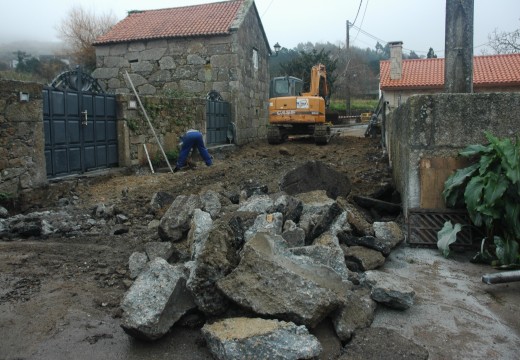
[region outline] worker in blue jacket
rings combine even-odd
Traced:
[[[173,172],[176,172],[186,165],[187,159],[192,149],[197,148],[201,156],[205,162],[207,166],[212,166],[212,158],[208,152],[207,148],[205,146],[202,133],[198,130],[190,129],[181,137],[181,147],[179,155],[176,166]]]

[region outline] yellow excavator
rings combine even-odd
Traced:
[[[269,115],[269,123],[267,137],[269,144],[279,144],[283,142],[291,135],[313,135],[316,145],[322,145],[327,144],[331,137],[331,125],[326,116],[329,103],[330,90],[325,65],[317,64],[311,68],[310,87],[309,92],[303,92],[303,80],[290,76],[272,78],[270,86]]]

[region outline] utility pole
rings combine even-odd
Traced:
[[[349,116],[351,115],[351,106],[350,89],[350,85],[349,83],[350,79],[348,67],[349,67],[350,57],[349,35],[350,23],[348,19],[346,22],[346,70],[345,74],[346,78],[346,115]]]
[[[446,0],[446,7],[445,46],[445,93],[473,93],[473,42],[474,20],[474,0]]]

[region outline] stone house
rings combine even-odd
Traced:
[[[445,64],[445,58],[417,59],[402,59],[402,42],[390,42],[391,59],[380,62],[380,89],[391,110],[406,102],[411,95],[420,95],[437,94],[445,92],[444,86]],[[509,92],[520,92],[520,54],[506,54],[502,55],[473,56],[473,89],[474,93]]]
[[[97,67],[93,75],[107,91],[117,94],[132,94],[131,86],[125,74],[128,73],[139,95],[163,96],[173,98],[205,98],[210,91],[217,91],[223,100],[230,103],[230,118],[235,131],[234,143],[242,144],[264,136],[266,132],[269,86],[268,58],[271,52],[254,0],[233,0],[192,6],[142,11],[130,11],[128,16],[95,41]],[[208,129],[199,129],[205,133]]]

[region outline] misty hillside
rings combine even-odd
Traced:
[[[12,53],[16,53],[18,51],[22,51],[32,56],[49,55],[54,55],[58,54],[63,53],[63,43],[59,42],[24,41],[6,42],[0,41],[0,60],[9,60],[16,59],[16,55]]]

